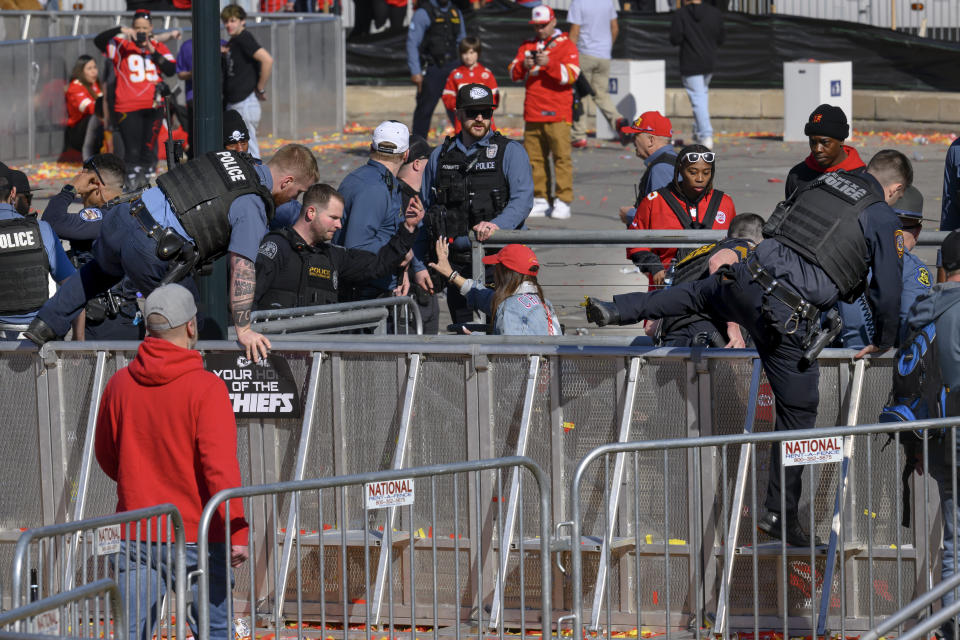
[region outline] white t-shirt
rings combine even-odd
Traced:
[[[580,31],[577,46],[580,53],[599,58],[611,59],[612,37],[610,29],[610,22],[617,18],[617,0],[573,0],[570,6],[568,14],[568,23],[580,25]]]

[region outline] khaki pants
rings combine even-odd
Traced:
[[[548,158],[552,153],[555,177],[555,197],[569,205],[573,199],[570,123],[564,122],[525,122],[524,145],[530,160],[535,188],[535,197],[549,199],[550,190],[547,164]]]
[[[595,92],[596,97],[582,96],[584,114],[579,120],[573,123],[572,132],[572,140],[586,139],[588,104],[592,101],[610,124],[611,128],[615,128],[616,120],[622,116],[616,109],[608,92],[610,68],[610,60],[591,56],[581,53],[579,58],[581,71]]]

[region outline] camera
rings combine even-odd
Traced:
[[[136,36],[136,42],[138,46],[142,47],[146,44],[147,38],[147,34],[144,32],[137,32],[135,38]]]

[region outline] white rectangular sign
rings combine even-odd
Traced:
[[[365,483],[364,492],[367,509],[374,509],[410,505],[414,504],[414,479],[400,479],[395,480],[369,483]]]
[[[116,553],[120,552],[121,536],[121,524],[99,527],[96,531],[96,554],[98,556]]]
[[[49,611],[38,614],[35,619],[36,623],[37,632],[42,635],[60,636],[60,618],[58,609]]]
[[[842,453],[843,437],[823,437],[781,442],[781,457],[784,466],[793,466],[842,462]]]

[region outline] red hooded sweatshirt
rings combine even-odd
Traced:
[[[221,490],[241,486],[241,479],[237,457],[237,428],[226,386],[217,376],[204,370],[200,352],[180,347],[160,338],[147,337],[140,346],[134,360],[109,380],[101,400],[96,430],[95,451],[98,462],[106,474],[117,482],[117,513],[169,502],[178,508],[183,518],[187,542],[196,542],[198,525],[203,508],[210,498]],[[247,544],[247,528],[241,500],[230,500],[231,542],[236,545]],[[225,503],[211,524],[209,542],[225,542]]]
[[[818,178],[822,174],[831,172],[840,171],[856,172],[865,169],[865,164],[854,147],[842,145],[847,157],[837,165],[825,169],[817,163],[812,153],[802,162],[794,166],[788,174],[785,186],[785,197],[789,198],[795,190]]]

